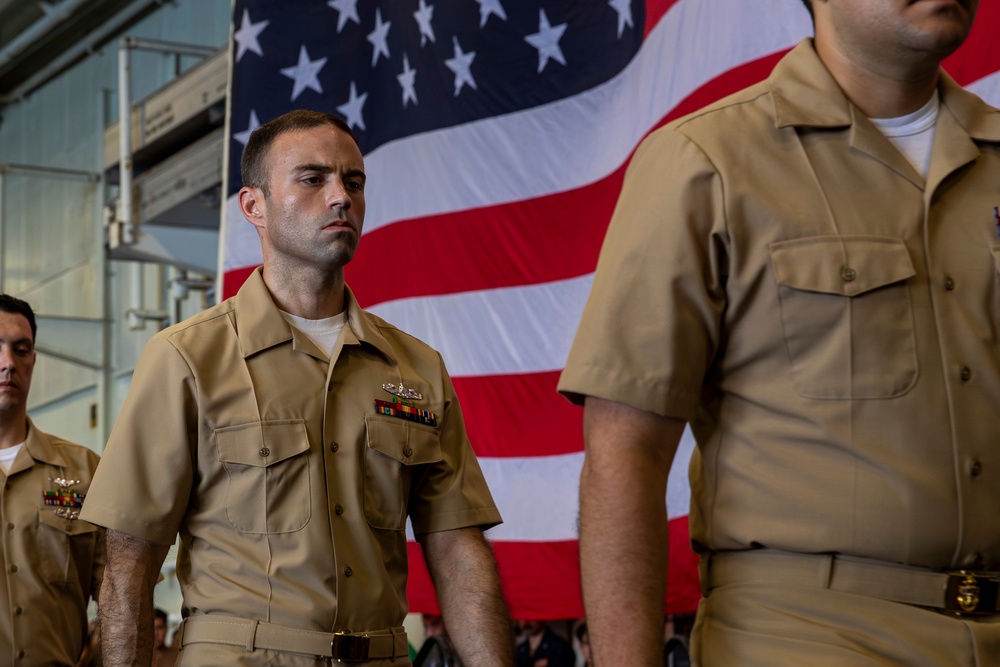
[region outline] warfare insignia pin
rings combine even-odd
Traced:
[[[423,398],[422,394],[414,390],[404,387],[403,383],[401,382],[397,385],[390,383],[384,383],[382,386],[383,390],[393,395],[403,399],[416,400],[422,400]]]

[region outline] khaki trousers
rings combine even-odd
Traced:
[[[738,561],[731,556],[725,567],[725,576],[713,576],[710,560],[705,573],[705,595],[700,604],[691,642],[694,665],[707,667],[1000,667],[1000,615],[959,617],[923,607],[884,600],[877,597],[827,588],[811,578],[793,577],[779,560],[769,567],[758,559],[742,574]]]

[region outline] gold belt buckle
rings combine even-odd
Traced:
[[[337,662],[346,661],[367,661],[370,647],[370,638],[367,634],[357,635],[346,634],[342,632],[335,633],[331,643],[331,658]]]
[[[1000,581],[994,575],[962,570],[948,572],[948,580],[946,588],[945,608],[947,612],[959,615],[974,615],[995,614],[1000,610]]]

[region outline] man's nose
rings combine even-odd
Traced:
[[[344,208],[350,208],[351,204],[351,199],[346,185],[339,179],[334,178],[330,180],[327,186],[327,203],[328,207],[332,208],[336,206],[340,206]]]

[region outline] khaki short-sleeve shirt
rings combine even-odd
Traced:
[[[0,526],[2,530],[2,548],[0,552],[0,664],[30,666],[75,665],[87,639],[87,610],[89,601],[96,597],[102,581],[105,559],[103,530],[77,517],[100,457],[91,450],[39,431],[29,419],[27,440],[6,474],[0,472],[3,488],[0,497]]]
[[[1000,569],[1000,243],[996,208],[1000,203],[1000,114],[942,74],[940,112],[926,181],[842,93],[807,40],[785,57],[767,80],[651,134],[634,156],[599,262],[593,288],[559,388],[576,401],[589,394],[688,421],[699,445],[692,463],[691,535],[697,549],[713,551],[765,547],[801,552],[836,552],[936,568],[967,566]]]
[[[233,298],[151,338],[136,368],[132,388],[116,423],[86,505],[85,516],[93,522],[160,544],[170,544],[180,531],[177,571],[186,615],[215,613],[265,621],[304,630],[362,632],[400,626],[406,611],[406,517],[417,535],[462,527],[495,525],[501,521],[467,438],[459,405],[439,353],[360,308],[347,289],[348,320],[333,354],[333,363],[301,333],[289,327],[272,301],[258,269]],[[380,412],[376,402],[393,402],[386,384],[417,391],[410,416]]]

